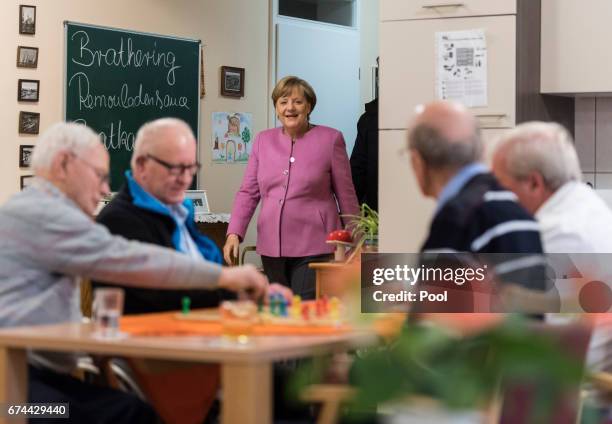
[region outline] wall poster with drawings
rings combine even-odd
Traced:
[[[484,30],[480,29],[462,31],[442,32],[436,32],[436,56],[437,60],[436,73],[436,99],[457,101],[468,107],[486,107],[488,102],[487,85],[487,50]]]
[[[247,163],[251,152],[253,139],[252,122],[252,113],[212,112],[212,157],[213,163]]]

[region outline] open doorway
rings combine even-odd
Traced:
[[[356,135],[356,125],[365,103],[374,97],[373,71],[378,53],[378,0],[273,0],[272,34],[273,47],[271,86],[286,75],[295,75],[306,80],[313,86],[318,98],[317,105],[311,116],[312,123],[330,126],[342,131],[347,145],[347,153],[351,153]],[[277,125],[274,112],[271,112],[272,125]],[[361,12],[366,8],[366,16]]]

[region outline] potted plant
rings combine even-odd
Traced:
[[[568,389],[579,385],[583,377],[583,364],[571,355],[559,339],[536,331],[525,318],[512,316],[461,335],[449,329],[447,323],[407,322],[398,337],[383,344],[358,353],[352,366],[350,382],[356,391],[348,403],[349,410],[359,417],[378,415],[390,423],[484,423],[488,407],[493,404],[501,391],[523,385],[533,385],[532,403],[528,422],[549,422],[560,396],[568,393]],[[309,367],[302,369],[297,378],[301,386],[320,382],[326,366],[323,362],[313,362]],[[453,321],[472,320],[464,316],[449,317]]]
[[[354,245],[354,250],[358,251],[363,248],[364,251],[377,251],[378,241],[378,233],[379,217],[377,212],[369,207],[365,202],[361,205],[359,215],[346,214],[341,216],[348,219],[348,224],[346,225],[346,229],[351,232]]]

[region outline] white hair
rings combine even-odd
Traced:
[[[80,154],[97,145],[101,142],[99,135],[86,125],[72,122],[60,122],[53,125],[43,133],[37,142],[32,155],[32,167],[35,173],[39,171],[48,169],[51,165],[53,160],[58,153],[68,151],[76,154]]]
[[[527,177],[532,172],[537,172],[541,174],[546,185],[553,192],[566,183],[572,181],[581,181],[582,175],[578,158],[571,135],[564,127],[556,123],[534,121],[521,124],[501,137],[497,152],[503,152],[505,156],[506,171],[516,179]]]
[[[190,126],[182,120],[177,118],[167,117],[169,118],[161,118],[146,123],[138,130],[135,141],[131,161],[131,166],[133,170],[136,165],[136,160],[147,153],[149,153],[150,143],[157,140],[157,133],[162,130],[172,128],[181,128],[187,131],[194,137]]]

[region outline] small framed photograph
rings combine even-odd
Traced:
[[[29,5],[20,5],[19,12],[19,34],[35,34],[36,24],[36,7]]]
[[[221,69],[221,95],[232,97],[244,97],[245,75],[245,69],[241,68],[222,66]]]
[[[27,187],[31,184],[34,178],[34,175],[24,175],[20,177],[20,189],[22,190]]]
[[[18,79],[18,101],[38,102],[39,98],[40,82],[39,80]]]
[[[39,134],[40,118],[40,113],[20,111],[19,116],[19,126],[18,126],[20,134]]]
[[[19,148],[19,167],[21,168],[25,168],[30,167],[31,163],[31,159],[34,148],[34,145],[20,145]]]
[[[194,207],[194,215],[209,214],[210,210],[207,198],[206,190],[188,190],[185,194],[185,198],[191,199]]]
[[[18,46],[17,53],[17,67],[26,68],[37,68],[38,58],[38,53],[39,49],[36,47]]]

